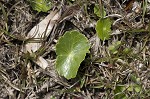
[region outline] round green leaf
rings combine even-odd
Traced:
[[[50,10],[51,6],[51,4],[50,0],[29,0],[31,7],[35,10],[39,12],[43,11],[41,12],[48,12],[46,11]]]
[[[57,56],[56,65],[56,69],[60,75],[66,77],[64,78],[70,79],[76,77],[77,72],[81,62],[84,60],[86,53],[90,52],[89,51],[90,46],[87,38],[82,34],[77,31],[69,31],[65,33],[65,35],[60,38],[56,46],[56,52]]]
[[[108,40],[110,36],[111,28],[111,22],[109,18],[101,18],[101,19],[97,21],[96,27],[96,31],[98,35],[98,37],[102,40]]]

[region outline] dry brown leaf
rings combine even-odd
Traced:
[[[39,42],[41,39],[41,42],[33,43],[28,43],[24,46],[23,50],[26,54],[27,52],[31,53],[35,52],[41,47],[42,43],[42,39],[44,39],[44,37],[48,37],[50,32],[51,32],[55,24],[60,17],[59,11],[57,10],[53,10],[55,11],[51,11],[51,13],[43,20],[38,24],[32,28],[30,32],[28,34],[26,38],[27,39],[33,38],[31,39],[35,40],[33,39],[39,39]],[[48,62],[42,57],[40,55],[37,59],[37,61],[33,61],[42,68],[44,69],[48,66]]]

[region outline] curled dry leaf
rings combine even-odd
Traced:
[[[51,13],[43,20],[38,24],[31,29],[31,30],[28,34],[26,38],[27,39],[33,39],[33,40],[37,39],[40,41],[36,42],[32,43],[33,42],[26,42],[28,43],[24,46],[23,51],[23,52],[27,53],[27,52],[31,53],[35,52],[40,48],[42,44],[42,40],[46,37],[48,37],[50,32],[51,32],[53,27],[57,21],[60,17],[59,11],[57,10],[53,10],[55,11],[51,11]],[[47,61],[42,57],[40,55],[37,60],[34,62],[37,64],[42,68],[45,69],[48,65]]]

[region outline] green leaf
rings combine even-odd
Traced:
[[[128,48],[124,48],[126,49],[123,49],[123,54],[127,55],[127,54],[131,53],[132,49]]]
[[[76,77],[77,72],[81,62],[84,60],[86,53],[90,52],[89,51],[90,46],[88,40],[84,35],[77,31],[69,31],[65,33],[65,35],[60,38],[56,46],[56,52],[57,56],[56,65],[56,69],[60,75],[66,77],[64,78],[70,79]]]
[[[128,89],[126,90],[131,91],[135,90],[136,93],[137,91],[137,93],[141,91],[141,85],[136,84],[132,83],[132,85],[131,83]]]
[[[99,17],[101,17],[101,18],[106,16],[106,13],[103,7],[103,14],[105,15],[102,16],[102,13],[100,13],[99,5],[97,3],[94,7],[94,14],[95,14]]]
[[[111,22],[109,18],[101,18],[101,19],[97,21],[96,27],[96,31],[98,36],[101,40],[108,40],[110,36],[111,28]]]
[[[141,91],[141,86],[136,84],[134,87],[134,88],[137,93]]]
[[[108,48],[113,54],[117,54],[118,52],[118,48],[120,47],[121,43],[121,41],[116,41],[118,42],[113,42],[113,44],[108,47],[110,48]]]
[[[126,87],[125,85],[117,85],[114,91],[115,94],[119,93],[124,91]]]
[[[137,81],[137,77],[133,74],[130,75],[132,81],[136,83]]]
[[[128,88],[127,90],[132,92],[134,88],[135,87],[131,84]]]
[[[126,95],[123,93],[119,93],[113,97],[115,98],[113,99],[127,99]]]
[[[48,12],[46,11],[50,10],[51,6],[51,4],[50,0],[29,0],[29,2],[32,8],[37,11],[39,12],[43,11],[41,12]]]
[[[127,98],[124,92],[126,88],[126,86],[124,85],[117,85],[114,91],[115,95],[114,99],[127,99]]]

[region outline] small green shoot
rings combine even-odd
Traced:
[[[51,6],[51,4],[50,0],[29,0],[29,2],[32,8],[37,11],[39,12],[43,11],[41,12],[48,12],[46,11],[50,10]]]
[[[130,84],[127,90],[131,92],[136,91],[134,92],[139,93],[141,90],[141,85],[136,84],[132,83],[134,84]]]
[[[98,17],[102,18],[102,14],[100,12],[99,5],[95,5],[94,8],[94,15],[95,13]],[[106,15],[106,14],[105,10],[103,10],[104,18]],[[104,9],[104,8],[103,7],[103,9]]]
[[[135,84],[134,87],[135,92],[139,93],[141,90],[142,89],[140,85]]]
[[[144,18],[146,11],[146,9],[148,5],[147,3],[148,1],[147,0],[143,0],[143,14],[142,17],[144,22]]]
[[[126,55],[131,53],[132,51],[133,50],[129,48],[125,48],[124,50],[123,48],[123,54]]]
[[[77,31],[67,31],[64,36],[61,37],[58,42],[56,46],[56,52],[57,56],[56,65],[56,69],[60,75],[66,77],[64,78],[70,79],[76,77],[77,72],[81,62],[83,61],[86,55],[89,51],[90,46],[88,40],[84,35]]]
[[[120,47],[121,43],[121,41],[116,41],[118,42],[115,42],[111,45],[110,45],[108,49],[109,49],[112,54],[117,54],[118,52],[118,48]]]
[[[127,98],[124,92],[126,88],[126,86],[124,85],[117,85],[114,91],[115,95],[114,99],[127,99]]]

